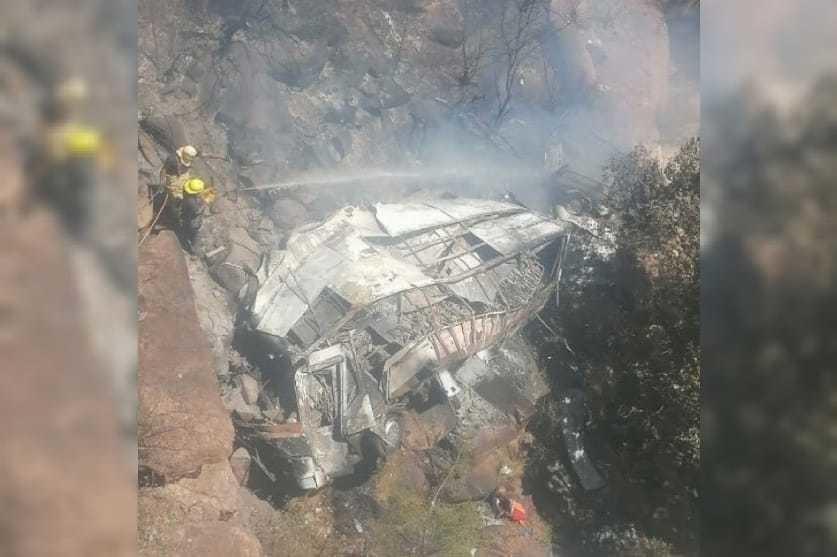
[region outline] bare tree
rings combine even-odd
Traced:
[[[499,126],[508,114],[519,79],[521,66],[537,49],[540,37],[548,20],[549,4],[546,0],[504,0],[498,24],[498,41],[497,64],[498,70],[495,81],[497,100],[497,107],[493,121],[494,127]]]

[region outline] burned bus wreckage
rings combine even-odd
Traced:
[[[291,234],[284,249],[265,255],[258,273],[258,289],[250,304],[249,319],[253,333],[274,343],[290,362],[286,380],[296,408],[283,421],[264,419],[246,425],[285,462],[299,488],[313,490],[354,472],[358,463],[380,458],[401,443],[402,430],[401,412],[423,399],[426,410],[418,416],[441,415],[433,409],[446,411],[454,424],[478,437],[485,429],[511,427],[534,412],[535,401],[549,391],[534,352],[518,331],[555,295],[562,261],[574,226],[569,222],[551,219],[513,203],[476,199],[438,199],[420,202],[343,208],[325,221],[300,227]]]

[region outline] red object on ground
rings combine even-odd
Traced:
[[[510,520],[514,522],[523,522],[527,519],[527,514],[524,506],[520,503],[516,501],[512,501],[511,504]]]

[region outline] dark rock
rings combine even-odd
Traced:
[[[327,47],[318,42],[304,42],[287,39],[272,44],[266,57],[268,62],[267,74],[273,79],[295,88],[302,89],[308,87],[318,79],[329,57],[329,51]]]
[[[181,121],[177,117],[166,115],[149,115],[141,118],[139,122],[141,129],[150,136],[169,154],[173,153],[177,148],[187,144],[188,140],[185,130]]]
[[[431,29],[431,39],[444,46],[451,48],[459,48],[465,40],[464,29],[453,28],[444,26],[436,26]]]

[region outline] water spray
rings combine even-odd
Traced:
[[[516,168],[499,168],[483,165],[468,165],[470,168],[456,167],[446,167],[435,169],[426,168],[417,170],[388,170],[382,169],[357,172],[348,172],[343,171],[338,174],[319,174],[308,176],[302,176],[296,179],[277,183],[254,186],[242,189],[242,191],[262,191],[288,189],[298,187],[323,186],[340,186],[363,182],[378,180],[415,180],[444,181],[457,181],[475,179],[481,179],[491,182],[499,179],[530,180],[541,180],[545,175],[540,169],[536,170]]]

